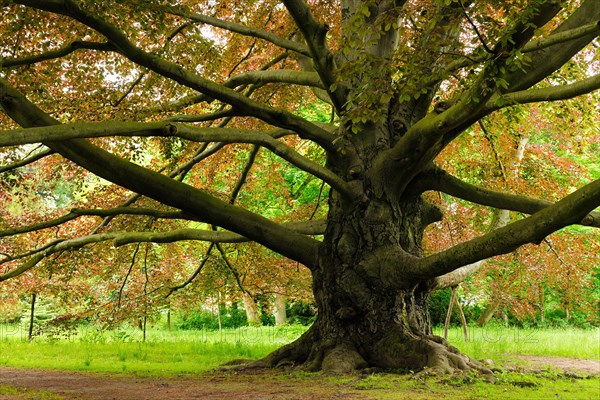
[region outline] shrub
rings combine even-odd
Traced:
[[[200,330],[218,330],[219,328],[218,315],[207,309],[201,307],[193,311],[187,313],[183,315],[181,324],[179,326],[180,329],[187,330],[195,329]],[[237,303],[233,303],[230,307],[223,304],[218,308],[221,315],[221,324],[222,328],[235,328],[248,325],[244,309],[240,308]]]

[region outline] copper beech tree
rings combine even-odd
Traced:
[[[28,213],[26,218],[2,218],[3,281],[41,268],[94,243],[109,242],[121,249],[132,243],[169,243],[194,240],[216,244],[253,241],[306,267],[311,272],[318,317],[306,334],[255,363],[264,367],[293,363],[311,370],[346,371],[366,367],[419,370],[486,369],[431,333],[427,309],[427,297],[433,288],[457,283],[472,271],[480,260],[511,252],[524,244],[539,243],[550,234],[572,224],[600,227],[600,179],[583,186],[556,202],[478,187],[461,180],[442,169],[436,158],[469,128],[498,111],[537,102],[561,101],[579,96],[593,96],[600,84],[594,41],[600,32],[600,3],[596,0],[461,0],[321,0],[160,1],[2,0],[0,102],[3,112],[1,139],[3,171],[15,174],[10,189],[35,190],[22,175],[53,161],[75,179],[94,175],[114,184],[86,194],[88,206],[57,216],[53,210]],[[234,180],[209,187],[209,171],[244,159],[252,170],[252,158],[268,151],[329,189],[327,218],[311,218],[311,213],[290,211],[289,217],[273,217],[263,204],[237,201],[238,196],[262,196],[269,184],[282,184],[276,179],[244,187],[245,170]],[[422,243],[426,227],[444,217],[442,211],[426,199],[428,191],[438,191],[476,204],[523,213],[523,217],[481,236],[426,255]],[[323,122],[307,111],[311,104],[330,107],[331,120]],[[118,224],[123,216],[171,222],[164,224]],[[59,179],[48,172],[47,181]]]

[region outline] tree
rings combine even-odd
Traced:
[[[17,170],[60,157],[116,185],[102,194],[110,200],[48,220],[40,216],[24,227],[6,226],[2,237],[38,234],[48,242],[33,249],[10,252],[4,259],[3,281],[25,273],[46,260],[57,260],[63,252],[101,241],[113,241],[116,246],[139,242],[209,241],[215,243],[253,241],[310,269],[319,317],[302,337],[260,361],[266,367],[292,361],[312,370],[345,371],[367,366],[417,370],[427,367],[438,372],[482,367],[431,333],[426,304],[431,288],[460,281],[484,258],[509,253],[527,243],[538,243],[555,231],[572,224],[600,227],[600,180],[591,181],[556,202],[507,193],[461,181],[435,163],[439,155],[473,125],[499,111],[531,103],[559,101],[592,94],[600,85],[600,76],[592,41],[599,35],[600,5],[599,1],[482,1],[422,0],[315,1],[162,2],[124,1],[19,0],[3,2],[2,41],[3,55],[0,102],[6,115],[22,128],[3,120],[1,146],[20,146],[4,151],[3,160],[14,160],[2,170]],[[234,204],[244,182],[216,182],[205,172],[225,161],[235,165],[242,150],[249,150],[249,160],[264,148],[330,187],[326,219],[297,221],[275,218],[259,205]],[[444,216],[423,194],[436,190],[467,201],[530,215],[503,227],[427,256],[422,249],[424,229]],[[98,229],[53,237],[43,233],[86,216],[114,217],[125,214],[157,220],[201,221],[208,229],[186,227],[163,231],[118,231],[107,221]],[[332,121],[318,121],[298,112],[317,100],[331,105]],[[35,142],[45,146],[28,154]],[[152,200],[135,206],[140,197]],[[587,109],[597,113],[597,101]]]

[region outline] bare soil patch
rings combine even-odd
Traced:
[[[343,385],[327,379],[310,380],[277,371],[214,372],[200,374],[194,377],[169,378],[157,377],[153,378],[111,375],[99,373],[23,369],[0,367],[0,385],[22,388],[26,391],[48,391],[63,399],[98,400],[161,400],[165,399],[176,400],[183,399],[232,400],[243,399],[247,400],[270,399],[303,400],[332,399],[347,399],[354,400],[375,398],[367,392],[355,389],[350,385]],[[576,374],[580,376],[600,375],[600,361],[558,357],[516,356],[524,363],[516,368],[532,371],[544,370],[550,367],[568,374]],[[19,400],[33,398],[19,395],[0,395],[1,399]]]
[[[218,373],[202,374],[197,377],[175,378],[143,378],[127,376],[118,376],[96,373],[0,368],[0,385],[9,385],[30,390],[43,390],[58,394],[65,399],[106,400],[153,400],[204,399],[209,400],[226,399],[230,400],[245,399],[251,400],[266,399],[289,399],[306,400],[329,399],[367,399],[371,398],[347,388],[325,382],[312,382],[308,386],[306,380],[283,377],[276,372],[262,371],[258,374],[223,372]]]
[[[543,370],[549,368],[553,368],[563,372],[577,375],[590,376],[600,375],[600,360],[579,359],[563,357],[550,357],[542,356],[518,355],[516,358],[525,362],[525,368],[529,370]]]

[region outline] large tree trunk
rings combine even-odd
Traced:
[[[431,220],[431,207],[419,197],[401,201],[389,201],[373,197],[365,204],[346,204],[334,194],[330,200],[329,222],[320,258],[320,268],[313,270],[313,289],[318,308],[318,316],[314,324],[300,339],[261,360],[269,366],[290,362],[303,364],[306,369],[333,372],[347,372],[358,368],[373,367],[392,369],[419,370],[427,367],[428,371],[447,372],[457,369],[479,368],[479,365],[460,353],[443,339],[432,335],[427,305],[430,290],[428,282],[405,282],[389,281],[384,269],[390,262],[401,268],[408,258],[389,259],[395,255],[384,252],[387,245],[399,244],[404,250],[417,257],[422,257],[421,241],[423,230]]]

